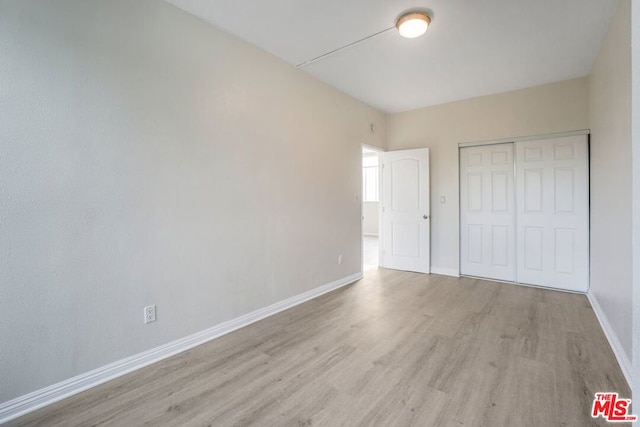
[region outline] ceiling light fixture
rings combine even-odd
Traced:
[[[430,16],[424,12],[412,11],[414,12],[406,12],[397,19],[396,25],[377,32],[328,52],[296,65],[296,68],[301,68],[311,64],[319,60],[332,55],[352,46],[396,28],[401,36],[407,38],[415,38],[425,34],[431,22]]]
[[[407,38],[415,38],[425,34],[431,22],[431,18],[426,13],[418,12],[411,12],[403,15],[396,21],[396,27],[401,36]]]

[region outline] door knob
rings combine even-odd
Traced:
[[[427,215],[423,215],[423,219],[429,219],[429,216]]]

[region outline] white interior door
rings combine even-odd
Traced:
[[[382,156],[382,173],[383,177],[382,196],[382,266],[388,268],[426,273],[430,272],[430,230],[429,149],[416,149],[386,152]]]
[[[526,141],[516,142],[517,195],[518,249],[517,274],[518,282],[583,292],[587,292],[588,286],[589,241],[588,235],[589,219],[588,184],[588,148],[586,134],[538,141]]]
[[[513,143],[500,144],[460,148],[460,174],[461,252],[461,274],[508,281],[516,281],[516,259],[515,252],[516,244],[514,186],[514,172]]]

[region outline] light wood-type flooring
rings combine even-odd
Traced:
[[[574,426],[608,425],[602,420],[589,417],[595,391],[616,391],[628,399],[631,394],[586,296],[480,280],[373,269],[360,281],[198,347],[15,420],[8,425],[67,426],[376,426]]]

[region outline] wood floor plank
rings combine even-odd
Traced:
[[[361,281],[308,302],[210,342],[27,415],[8,424],[12,426],[138,426],[361,426],[382,425],[407,426],[593,426],[606,425],[603,419],[593,420],[589,413],[595,391],[615,391],[630,398],[629,389],[586,296],[467,278],[455,278],[371,268]]]

